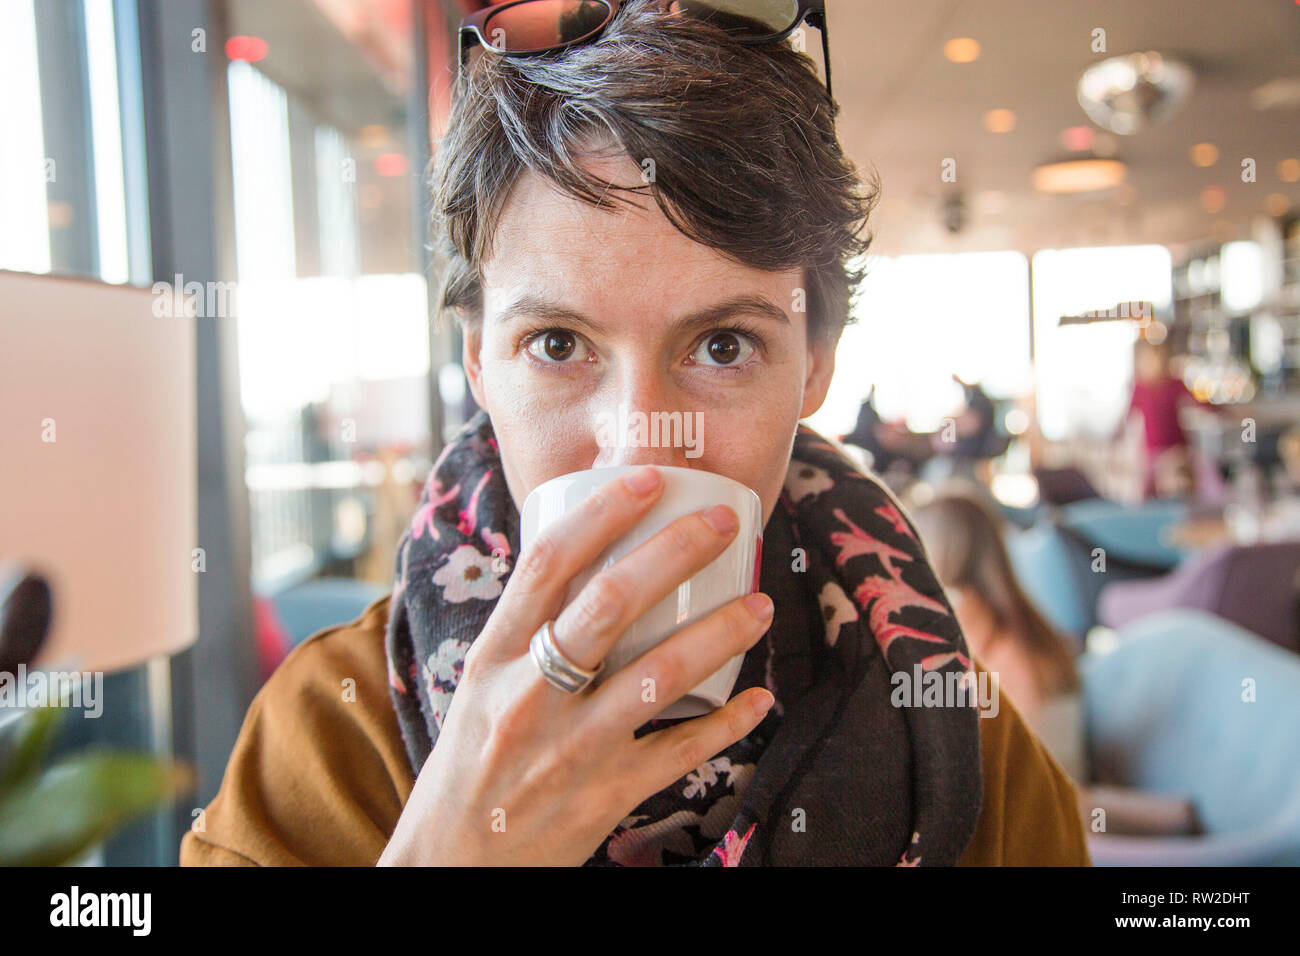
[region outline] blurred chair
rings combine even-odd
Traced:
[[[388,593],[389,588],[365,581],[345,578],[315,578],[281,592],[273,597],[276,614],[288,633],[291,650],[312,634],[336,625],[350,622],[358,618],[369,604]]]
[[[1059,521],[1063,529],[1092,546],[1106,549],[1108,562],[1112,559],[1131,566],[1145,566],[1155,569],[1169,570],[1178,565],[1187,553],[1167,543],[1166,533],[1188,517],[1188,506],[1184,501],[1172,499],[1155,499],[1134,506],[1100,498],[1072,503],[1060,509]]]
[[[1007,544],[1017,575],[1027,592],[1054,625],[1082,642],[1088,631],[1097,624],[1097,602],[1103,587],[1111,581],[1145,579],[1163,575],[1180,561],[1183,553],[1163,543],[1163,533],[1186,516],[1186,505],[1180,502],[1155,501],[1132,507],[1101,499],[1077,501],[1038,521],[1032,528],[1008,535]],[[1100,565],[1096,551],[1100,547],[1104,552],[1104,572],[1092,568]]]
[[[1189,798],[1206,833],[1197,836],[1143,837],[1089,834],[1089,847],[1094,865],[1300,865],[1300,675],[1300,658],[1230,623],[1201,611],[1179,610],[1150,615],[1122,630],[1118,646],[1108,654],[1087,654],[1080,660],[1090,761],[1097,783]],[[1243,683],[1248,679],[1254,683],[1249,698]]]
[[[1060,507],[1079,501],[1099,498],[1100,494],[1081,470],[1074,467],[1055,468],[1035,467],[1033,473],[1038,485],[1040,499],[1043,503]]]
[[[1197,609],[1211,612],[1289,650],[1300,652],[1300,540],[1244,546],[1225,545],[1197,553],[1169,574],[1153,580],[1119,581],[1106,585],[1098,601],[1099,622],[1115,629],[1155,611],[1177,608]]]

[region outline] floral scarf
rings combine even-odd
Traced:
[[[630,811],[585,865],[949,865],[956,862],[974,833],[982,794],[978,716],[973,696],[920,707],[921,694],[895,692],[899,682],[935,672],[950,685],[973,677],[964,639],[910,520],[884,487],[827,440],[801,423],[780,500],[764,530],[759,587],[774,600],[775,614],[767,635],[749,650],[732,695],[759,684],[772,691],[776,702],[753,732]],[[520,518],[504,478],[497,442],[487,413],[481,410],[442,451],[430,474],[409,529],[400,543],[386,639],[390,691],[413,770],[418,774],[436,741],[462,671],[464,656],[495,606],[518,553]],[[638,737],[678,722],[654,719],[636,731]]]

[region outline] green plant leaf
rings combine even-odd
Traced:
[[[188,767],[136,753],[97,752],[64,759],[36,779],[26,780],[0,798],[0,866],[27,865],[56,865],[69,862],[139,816],[193,787],[193,775]]]
[[[10,741],[5,741],[4,746],[9,755],[0,769],[0,798],[24,780],[36,773],[42,760],[52,744],[58,729],[66,713],[61,708],[40,707],[25,715],[18,721]]]

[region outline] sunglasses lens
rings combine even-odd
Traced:
[[[500,52],[523,52],[553,48],[582,38],[600,29],[611,16],[611,6],[601,0],[529,0],[506,8],[488,18],[484,25],[483,32],[490,47]]]
[[[762,38],[782,33],[793,26],[798,18],[799,0],[675,0],[670,5],[670,9],[707,21],[720,28],[744,37]]]

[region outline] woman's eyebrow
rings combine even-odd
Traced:
[[[782,309],[766,297],[752,293],[738,295],[698,310],[673,321],[670,326],[670,332],[679,332],[714,326],[739,313],[746,313],[789,325],[789,318]],[[502,310],[497,317],[498,324],[505,324],[525,315],[529,315],[546,320],[583,326],[596,333],[606,332],[605,325],[575,310],[552,303],[531,293],[525,293]]]

